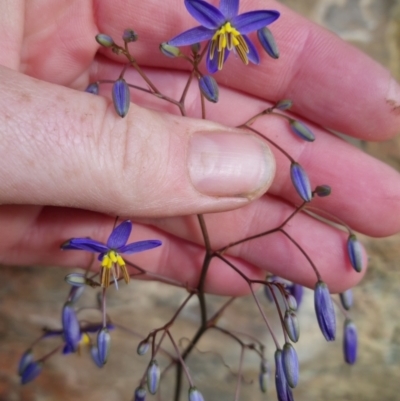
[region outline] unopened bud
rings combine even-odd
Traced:
[[[199,80],[199,87],[201,92],[206,99],[211,102],[214,103],[218,102],[219,93],[219,89],[217,83],[213,77],[208,75],[204,75],[206,76],[202,76]]]
[[[269,56],[275,59],[279,58],[279,51],[274,38],[270,30],[266,27],[263,28],[258,30],[257,33],[258,38],[262,46]]]
[[[32,363],[34,359],[33,358],[33,353],[31,349],[29,349],[23,353],[19,362],[18,369],[18,375],[21,376],[28,365]]]
[[[343,348],[344,358],[346,362],[351,365],[355,363],[357,358],[358,339],[357,330],[354,322],[347,318],[344,324],[343,343]]]
[[[350,310],[353,304],[353,293],[352,289],[349,289],[339,294],[340,298],[341,304],[346,311]]]
[[[169,45],[168,43],[164,42],[165,43],[161,43],[159,47],[160,51],[166,56],[170,58],[173,58],[182,56],[182,54],[179,48],[174,46]]]
[[[111,337],[109,331],[107,327],[103,327],[99,332],[97,336],[97,344],[99,361],[104,365],[107,361],[109,354],[111,342]]]
[[[124,79],[120,78],[113,84],[112,93],[112,97],[115,110],[120,117],[125,117],[129,111],[130,101],[130,92],[129,87]]]
[[[145,388],[141,387],[137,387],[134,394],[134,401],[145,401],[147,392],[146,392]]]
[[[284,370],[286,379],[288,384],[291,388],[295,388],[298,384],[299,372],[299,364],[297,354],[294,348],[290,343],[286,343],[283,348],[283,352],[282,357]]]
[[[99,33],[101,34],[96,35],[95,39],[101,46],[106,47],[110,47],[114,45],[114,42],[110,35],[103,34]]]
[[[299,195],[304,201],[309,202],[311,201],[312,197],[311,187],[309,179],[307,174],[300,164],[294,162],[291,164],[290,173],[292,182],[294,187]]]
[[[138,39],[138,34],[134,31],[131,29],[125,29],[123,33],[122,38],[125,43],[136,42]]]
[[[34,380],[38,377],[42,370],[43,364],[42,362],[38,361],[37,362],[33,361],[27,365],[22,373],[21,378],[21,384],[24,385]]]
[[[150,347],[150,343],[146,341],[142,340],[138,345],[137,350],[137,354],[141,356],[146,354]]]
[[[71,302],[67,302],[64,306],[62,312],[62,321],[63,333],[64,339],[70,350],[74,352],[77,350],[81,338],[80,325],[76,313],[73,307]]]
[[[158,364],[156,360],[152,360],[147,371],[147,384],[148,390],[152,395],[156,394],[159,385],[160,377],[160,369]]]
[[[314,298],[314,305],[318,323],[322,333],[327,341],[332,341],[335,339],[336,331],[336,319],[335,312],[333,304],[328,287],[324,282],[318,281],[315,287]]]
[[[284,318],[284,325],[286,332],[288,335],[291,341],[296,342],[298,341],[300,332],[299,324],[296,313],[295,315],[295,312],[286,310]]]
[[[348,238],[347,243],[347,248],[349,257],[351,264],[355,271],[360,272],[361,272],[363,266],[362,247],[356,236],[354,234],[350,234]]]
[[[331,193],[331,187],[327,185],[318,185],[313,192],[316,195],[320,197],[325,197],[330,195]]]
[[[315,139],[315,137],[312,131],[304,124],[299,121],[292,119],[290,119],[289,124],[292,131],[295,134],[302,139],[309,142],[313,142]]]
[[[200,391],[195,387],[190,387],[189,390],[189,401],[204,401],[204,399]]]
[[[293,103],[292,100],[288,99],[285,99],[281,100],[275,104],[274,108],[283,111],[288,110],[292,107]]]
[[[96,82],[92,83],[91,83],[86,87],[85,92],[90,93],[97,95],[98,95],[99,91],[99,84]]]

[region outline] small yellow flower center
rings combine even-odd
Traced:
[[[249,49],[247,44],[244,38],[240,33],[240,32],[233,27],[230,22],[226,22],[224,25],[217,30],[211,40],[210,55],[211,61],[215,55],[216,50],[218,54],[218,69],[221,70],[222,68],[225,56],[225,51],[226,49],[230,50],[234,49],[239,56],[243,63],[247,65],[249,61],[247,54],[249,53]]]
[[[116,284],[120,276],[121,271],[125,281],[127,284],[130,279],[129,273],[128,273],[124,259],[114,250],[111,250],[105,254],[101,262],[101,287],[107,288],[110,284],[111,274]]]

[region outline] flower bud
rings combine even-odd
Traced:
[[[173,58],[182,56],[182,54],[179,48],[174,46],[169,45],[168,43],[164,42],[165,43],[161,43],[159,47],[160,51],[166,56],[170,58]]]
[[[264,294],[268,301],[272,303],[274,302],[274,298],[273,297],[272,292],[274,289],[266,285],[264,287]]]
[[[350,310],[353,304],[353,293],[352,289],[349,289],[344,292],[339,294],[340,298],[341,304],[346,311]]]
[[[318,281],[315,287],[314,298],[314,305],[318,322],[320,328],[322,333],[327,341],[332,341],[335,339],[336,329],[336,318],[333,303],[327,286],[323,281]]]
[[[292,388],[296,387],[298,383],[299,373],[299,364],[297,354],[294,348],[290,343],[286,343],[283,348],[283,352],[282,356],[285,375],[288,385]]]
[[[144,340],[138,344],[137,350],[137,354],[141,356],[146,354],[150,347],[150,343]]]
[[[102,361],[100,360],[98,347],[93,345],[90,349],[90,352],[92,359],[96,365],[100,368],[102,368],[104,365]]]
[[[268,391],[268,387],[270,374],[268,365],[266,360],[262,360],[260,365],[259,382],[260,389],[262,393],[266,393]]]
[[[65,302],[62,312],[62,323],[64,340],[68,345],[70,350],[76,351],[78,347],[81,338],[80,325],[75,311],[73,307],[71,302]]]
[[[134,401],[145,401],[147,392],[146,391],[143,387],[137,387],[134,394]]]
[[[350,234],[347,241],[347,249],[351,264],[355,271],[360,272],[361,272],[363,266],[362,249],[361,243],[359,242],[357,238],[354,234]]]
[[[80,273],[69,273],[64,279],[68,284],[74,287],[77,287],[84,286],[88,285],[88,282],[84,274]]]
[[[275,40],[269,28],[265,27],[258,30],[257,33],[258,38],[262,46],[269,56],[275,59],[279,58],[279,51],[276,44]]]
[[[85,289],[85,286],[72,286],[70,290],[70,292],[68,296],[68,301],[72,304],[76,303],[79,300],[83,293]]]
[[[101,34],[97,34],[95,38],[98,43],[102,46],[105,47],[110,47],[114,45],[114,42],[110,35],[103,34],[99,33]]]
[[[292,107],[293,103],[292,100],[288,99],[284,99],[279,101],[275,104],[274,109],[277,109],[283,111],[288,110]]]
[[[275,360],[275,382],[278,399],[278,401],[288,401],[289,397],[288,393],[292,391],[290,389],[288,386],[283,366],[282,355],[282,350],[277,349],[274,356]]]
[[[312,142],[316,139],[312,131],[304,124],[299,121],[291,119],[290,119],[289,123],[290,129],[291,127],[292,132],[302,139],[308,142]]]
[[[34,380],[42,371],[43,363],[39,361],[36,362],[34,361],[27,365],[21,375],[21,384],[23,385],[28,383]]]
[[[160,369],[156,360],[152,360],[148,368],[147,373],[147,383],[148,391],[152,394],[154,395],[157,391],[159,385],[160,377]]]
[[[21,376],[26,368],[27,368],[27,366],[33,362],[33,353],[31,349],[29,349],[25,351],[21,357],[18,367],[18,375]]]
[[[290,294],[289,294],[285,296],[288,308],[293,311],[297,311],[298,307],[297,302],[294,296]]]
[[[357,358],[358,339],[357,330],[354,322],[347,318],[344,324],[343,344],[343,348],[344,358],[346,362],[351,365],[355,363]]]
[[[316,187],[313,193],[316,195],[320,197],[325,197],[330,195],[331,193],[331,187],[327,185],[320,185]]]
[[[299,338],[299,330],[300,330],[298,321],[297,316],[293,311],[288,311],[288,309],[285,313],[284,320],[284,326],[287,334],[292,342],[297,342]]]
[[[138,39],[138,34],[134,31],[131,29],[125,29],[123,33],[122,38],[125,43],[136,42]]]
[[[305,171],[300,164],[294,162],[291,164],[290,173],[292,182],[297,192],[302,199],[307,202],[311,202],[312,196],[311,187],[309,179]]]
[[[113,102],[115,110],[119,116],[123,118],[127,115],[129,109],[130,103],[130,90],[125,80],[121,78],[119,79],[113,84],[112,93]]]
[[[204,401],[204,399],[201,393],[196,387],[190,387],[189,390],[189,401]]]
[[[98,95],[99,91],[99,84],[96,82],[92,83],[91,83],[86,87],[85,92],[90,93],[97,95]]]
[[[99,361],[104,365],[107,361],[109,354],[111,342],[111,337],[109,331],[107,327],[103,327],[99,332],[97,336],[97,344]]]
[[[208,75],[204,75],[206,76],[202,76],[199,80],[199,87],[202,94],[207,100],[213,103],[217,103],[218,101],[219,93],[219,89],[217,83],[214,78]]]

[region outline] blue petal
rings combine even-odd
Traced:
[[[246,35],[243,35],[243,37],[246,42],[249,49],[249,53],[247,55],[248,59],[254,64],[259,64],[260,62],[259,54],[258,53],[254,45]]]
[[[93,240],[89,238],[72,238],[64,243],[63,245],[62,243],[61,249],[66,250],[83,250],[91,252],[107,252],[108,250],[107,246],[95,240]]]
[[[261,11],[253,11],[241,14],[236,17],[232,20],[232,25],[243,35],[254,31],[264,27],[275,21],[281,14],[277,11],[269,10],[271,11],[263,10]]]
[[[226,21],[226,19],[219,9],[208,3],[202,0],[185,0],[185,5],[189,13],[202,25],[207,28],[212,29],[216,29],[223,25]]]
[[[239,0],[221,0],[220,3],[219,9],[225,17],[227,20],[231,20],[233,18],[237,16],[239,8]]]
[[[131,221],[127,220],[125,221],[124,221],[116,227],[114,229],[110,235],[107,241],[107,247],[110,249],[118,249],[125,245],[131,233],[132,229],[132,225]]]
[[[207,40],[211,39],[214,35],[214,31],[206,28],[202,26],[199,26],[188,30],[178,35],[167,42],[170,46],[182,46],[189,45]]]
[[[118,252],[122,254],[129,254],[136,253],[155,248],[163,244],[162,243],[162,242],[158,240],[144,240],[146,241],[133,242],[135,243],[128,244],[122,247],[118,248]]]

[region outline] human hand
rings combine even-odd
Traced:
[[[124,28],[131,27],[141,35],[133,51],[141,65],[151,68],[145,71],[166,94],[179,96],[185,81],[184,65],[159,55],[158,44],[196,24],[183,8],[170,7],[167,2],[148,2],[129,6],[121,2],[43,2],[39,5],[25,4],[25,23],[22,5],[4,2],[0,26],[4,38],[0,55],[2,67],[1,148],[1,203],[14,205],[0,208],[2,264],[53,264],[86,267],[91,257],[78,252],[60,253],[59,246],[66,238],[88,236],[101,240],[107,238],[113,219],[101,213],[129,216],[151,225],[135,224],[135,239],[159,238],[165,246],[134,258],[136,262],[167,276],[196,285],[203,255],[202,240],[192,217],[178,218],[173,216],[226,210],[248,204],[244,209],[206,216],[213,246],[217,248],[229,242],[279,224],[293,209],[287,202],[299,202],[289,180],[287,161],[276,152],[277,174],[268,194],[249,204],[268,188],[273,175],[273,161],[258,141],[247,134],[232,133],[236,139],[225,138],[224,147],[235,141],[247,156],[243,167],[211,183],[211,196],[199,193],[188,171],[186,155],[191,136],[195,131],[227,130],[211,123],[164,114],[134,106],[124,120],[119,119],[106,99],[66,88],[82,89],[90,82],[104,77],[117,78],[121,68],[120,59],[106,52],[95,55],[98,47],[93,38],[99,31],[109,34],[117,40]],[[399,126],[400,90],[384,69],[347,44],[274,2],[262,3],[254,1],[246,5],[247,10],[265,8],[281,10],[281,17],[271,28],[282,53],[277,62],[263,56],[260,66],[244,66],[232,57],[217,78],[221,86],[220,103],[208,109],[208,118],[228,126],[238,125],[273,101],[290,97],[294,102],[294,112],[308,120],[362,139],[381,140],[393,136]],[[332,196],[314,203],[320,208],[336,215],[357,230],[370,235],[388,235],[400,229],[398,174],[320,128],[313,127],[317,140],[311,145],[305,145],[289,135],[282,121],[271,118],[256,122],[269,136],[291,153],[306,169],[313,185],[328,184],[333,188]],[[336,230],[305,215],[295,217],[289,229],[310,255],[334,292],[352,285],[360,278],[346,262],[343,238]],[[230,250],[236,264],[253,276],[264,276],[266,270],[310,286],[316,282],[311,270],[294,246],[278,235],[246,243]],[[241,294],[246,288],[235,273],[214,261],[207,279],[207,290],[227,294]],[[132,101],[144,106],[172,112],[171,106],[135,91]],[[251,164],[254,180],[244,180],[251,173],[245,169],[255,153],[259,155]],[[198,99],[192,94],[190,114],[195,116]],[[138,77],[128,72],[126,79],[135,83]],[[246,153],[244,142],[251,143]],[[232,194],[233,183],[239,185]]]

